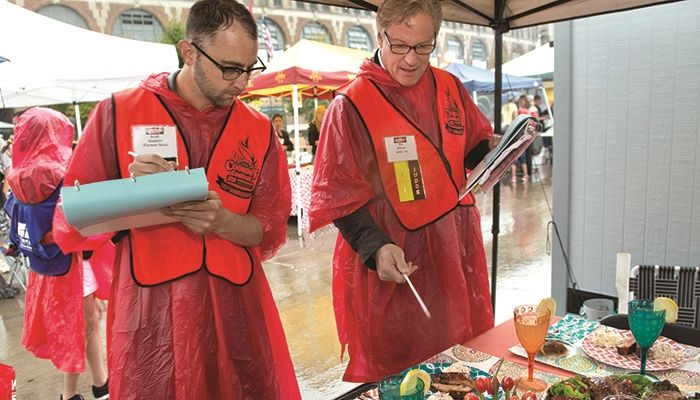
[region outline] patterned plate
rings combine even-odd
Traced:
[[[617,367],[632,370],[640,370],[640,359],[636,354],[626,355],[619,355],[616,348],[607,348],[594,345],[592,340],[593,332],[586,336],[582,342],[581,346],[585,353],[592,358],[600,362]],[[660,371],[678,368],[686,362],[688,358],[688,353],[685,346],[665,337],[660,336],[655,343],[668,343],[674,351],[682,351],[685,357],[674,362],[661,362],[648,357],[646,368],[649,371]],[[623,339],[628,339],[634,337],[630,331],[622,330],[606,327],[605,329],[617,331]]]

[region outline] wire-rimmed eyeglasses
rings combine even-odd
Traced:
[[[248,68],[243,68],[236,66],[225,66],[220,63],[210,56],[196,44],[193,42],[189,43],[218,68],[222,72],[222,76],[224,80],[234,81],[244,74],[248,74],[248,80],[253,79],[262,73],[266,68],[265,63],[257,56],[258,64],[255,66]]]
[[[389,44],[390,49],[394,54],[403,55],[408,54],[412,49],[416,54],[423,55],[427,55],[431,54],[434,50],[436,46],[436,36],[432,44],[425,44],[412,46],[403,44],[392,44],[390,39],[386,31],[383,32]]]

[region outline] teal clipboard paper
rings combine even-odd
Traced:
[[[203,167],[191,170],[181,170],[81,185],[77,182],[75,186],[64,186],[61,190],[61,206],[68,223],[77,229],[84,237],[107,232],[114,232],[126,229],[176,222],[176,220],[162,214],[158,209],[187,201],[202,201],[208,198],[208,184]]]

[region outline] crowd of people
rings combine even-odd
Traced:
[[[21,344],[38,357],[48,358],[66,375],[60,399],[83,400],[76,387],[78,376],[90,365],[94,398],[133,399],[299,399],[300,393],[282,325],[261,263],[275,254],[285,241],[291,201],[286,152],[294,149],[281,114],[269,119],[237,98],[257,70],[257,24],[245,6],[233,0],[197,0],[188,14],[184,39],[176,45],[185,65],[177,72],[153,74],[137,87],[116,94],[96,105],[76,146],[72,147],[73,127],[63,114],[38,106],[18,114],[9,183],[12,193],[6,207],[12,221],[12,240],[32,261]],[[326,107],[318,106],[308,129],[308,140],[315,158],[310,212],[311,230],[333,223],[340,231],[333,260],[333,300],[340,342],[350,361],[343,379],[352,382],[377,381],[490,329],[494,322],[479,213],[473,197],[457,198],[468,174],[499,141],[489,123],[456,77],[429,64],[442,21],[441,4],[435,0],[384,0],[376,15],[378,50],[361,65],[359,75]],[[204,166],[210,186],[207,200],[176,204],[161,211],[178,222],[86,238],[68,224],[57,202],[61,186],[78,180],[83,184]],[[156,154],[133,154],[133,126],[175,127],[178,136],[177,163]],[[410,275],[432,316],[430,323],[415,324],[416,316],[406,318],[407,309],[420,312],[406,280]],[[106,335],[109,344],[105,366],[98,329],[103,307],[98,297],[108,300]],[[218,179],[234,166],[247,169],[233,185]]]

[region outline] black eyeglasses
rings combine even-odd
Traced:
[[[253,79],[262,73],[266,68],[266,67],[262,60],[258,57],[257,59],[260,66],[254,66],[246,69],[236,66],[224,66],[210,56],[196,44],[193,42],[189,43],[194,47],[221,71],[223,79],[233,81],[237,79],[244,74],[248,74],[248,80]]]
[[[401,44],[392,44],[390,39],[385,30],[384,33],[390,48],[393,54],[404,55],[408,54],[412,49],[416,54],[423,55],[427,55],[431,54],[434,50],[436,46],[436,35],[432,44],[428,45],[418,45],[412,46]]]

